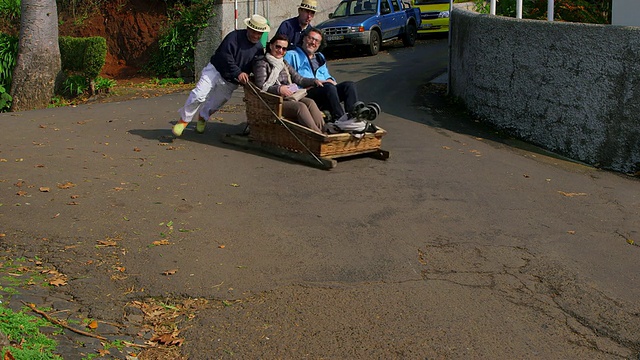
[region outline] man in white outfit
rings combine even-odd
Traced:
[[[249,76],[252,66],[252,61],[256,55],[263,54],[264,50],[260,40],[264,32],[269,32],[270,28],[265,18],[259,15],[253,15],[243,21],[248,29],[242,30],[234,30],[226,36],[211,58],[209,64],[202,70],[200,78],[196,86],[191,92],[183,107],[179,110],[180,120],[173,126],[172,131],[175,136],[181,136],[184,130],[198,113],[198,118],[196,128],[197,133],[204,133],[208,118],[227,102],[239,84],[246,84],[249,80]]]

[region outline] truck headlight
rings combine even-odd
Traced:
[[[450,16],[450,12],[448,11],[443,11],[438,14],[438,18],[449,18]]]

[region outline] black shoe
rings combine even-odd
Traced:
[[[372,121],[376,119],[379,115],[381,111],[381,107],[377,103],[373,102],[371,102],[366,105],[366,107],[371,110],[370,111],[369,116],[367,120]]]
[[[332,117],[330,112],[326,110],[323,110],[322,112],[325,123],[330,122],[334,122],[334,119]]]
[[[364,120],[368,120],[371,116],[372,113],[370,108],[368,107],[360,107],[356,112],[356,114],[355,118],[356,118],[361,121]]]

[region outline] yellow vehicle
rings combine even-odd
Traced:
[[[422,22],[418,30],[418,33],[422,34],[442,32],[449,32],[450,8],[450,0],[412,0],[413,6],[420,8]]]

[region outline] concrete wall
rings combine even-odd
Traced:
[[[235,26],[235,5],[234,1],[228,0],[222,0],[219,4],[215,6],[214,15],[210,20],[210,26],[203,30],[195,55],[195,70],[199,73],[204,66],[208,63],[211,56],[226,34],[234,30]],[[238,29],[244,29],[245,27],[243,20],[250,17],[254,12],[264,16],[269,20],[271,31],[269,38],[274,35],[280,23],[284,20],[298,15],[298,7],[301,2],[300,0],[262,0],[256,1],[238,0],[237,4],[238,8],[238,16],[237,25]],[[339,2],[339,0],[322,0],[318,2],[318,10],[314,18],[313,24],[318,24],[327,19],[329,14],[333,11]]]
[[[450,93],[463,101],[470,111],[489,123],[518,137],[552,151],[589,164],[628,173],[640,171],[640,28],[526,20],[479,14],[456,8],[452,13],[450,64]]]

